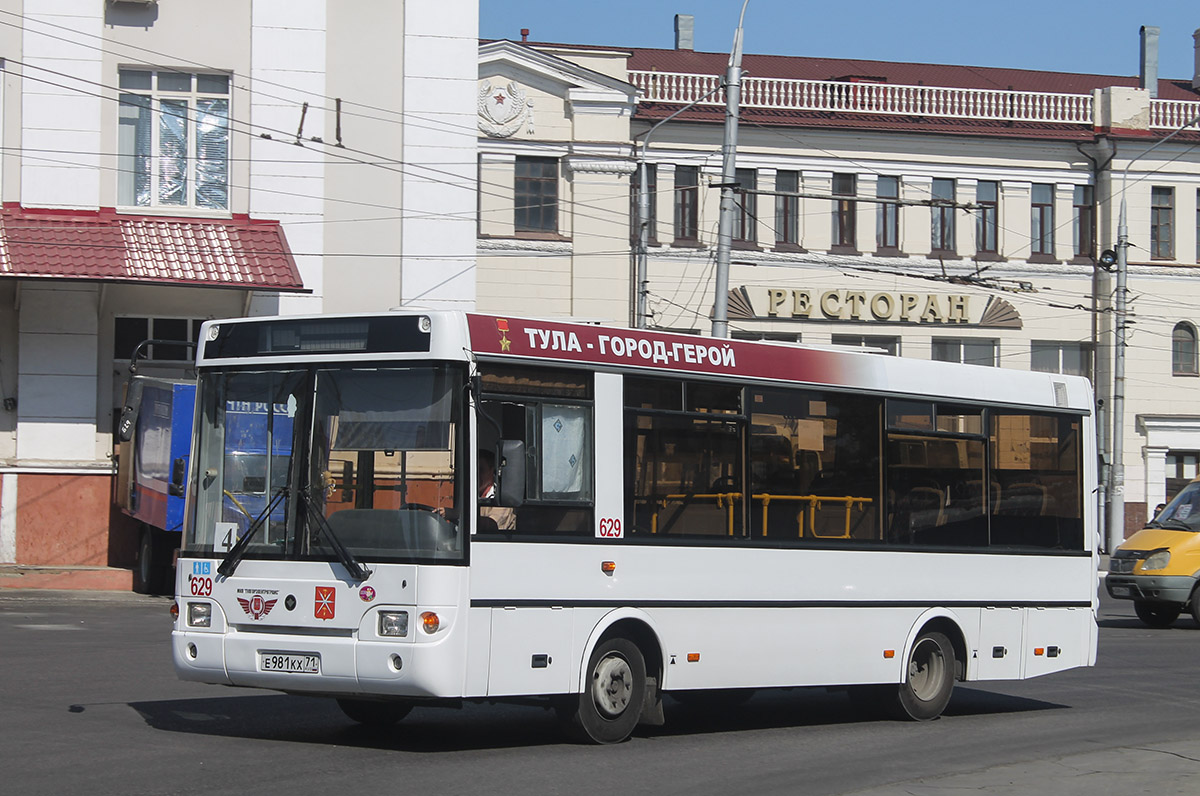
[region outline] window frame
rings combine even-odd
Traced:
[[[700,171],[699,166],[677,165],[674,174],[674,240],[676,244],[699,245],[699,193]]]
[[[1073,251],[1075,256],[1081,258],[1091,258],[1094,254],[1094,247],[1096,211],[1094,198],[1095,194],[1093,185],[1075,185],[1073,191]]]
[[[758,243],[757,232],[758,213],[757,204],[757,170],[749,168],[737,168],[735,180],[740,188],[747,190],[735,192],[735,210],[731,235],[732,244],[740,248],[756,248]]]
[[[1038,258],[1053,258],[1055,249],[1054,209],[1055,189],[1054,184],[1035,183],[1031,185],[1030,198],[1031,213],[1030,244],[1031,259]],[[1040,191],[1048,192],[1048,197],[1044,197],[1039,201],[1037,196]]]
[[[1172,376],[1178,376],[1191,377],[1200,376],[1200,366],[1198,366],[1198,352],[1196,327],[1188,321],[1180,321],[1173,327],[1171,347],[1172,363]],[[1188,340],[1181,339],[1186,333]]]
[[[230,72],[118,67],[117,171],[116,200],[118,207],[141,210],[181,209],[223,213],[231,212],[231,171],[233,140],[231,125],[233,76]],[[212,119],[224,120],[223,156],[209,157],[202,130]],[[165,153],[163,138],[167,117],[183,120],[183,153]],[[163,192],[169,176],[167,172],[173,160],[182,162],[183,198],[179,201],[164,199]],[[163,78],[169,76],[187,76],[190,89],[162,88]],[[225,91],[200,89],[202,78],[224,79]],[[221,203],[203,201],[215,185],[223,194]],[[225,103],[223,115],[212,108],[202,112],[201,104],[221,102]],[[138,197],[141,180],[146,180],[147,201],[141,204]],[[148,135],[148,152],[140,153],[137,148],[142,135]],[[182,113],[165,111],[164,102],[183,106]],[[140,76],[148,76],[148,88],[140,85]],[[138,132],[144,120],[148,129]]]
[[[559,195],[560,159],[555,157],[517,155],[514,161],[514,233],[518,236],[559,236]],[[528,168],[539,167],[542,173],[522,174],[522,165]],[[521,191],[523,183],[527,190]]]
[[[899,245],[900,177],[891,175],[884,175],[877,178],[876,199],[896,199],[896,202],[879,202],[876,211],[876,254],[898,254],[900,250]],[[890,185],[889,193],[884,193],[884,184]]]
[[[998,367],[1000,347],[998,339],[986,338],[934,337],[931,342],[931,359],[938,361],[981,365],[991,367]],[[981,360],[967,361],[966,356],[968,347],[980,347],[984,344],[988,344],[991,349],[991,361],[986,363]],[[948,358],[944,356],[939,356],[939,346],[945,354],[949,354],[953,345],[955,358]]]
[[[957,186],[955,180],[944,178],[933,178],[931,186],[931,255],[936,256],[957,256],[955,212]],[[939,195],[939,189],[945,190],[948,186],[949,196]]]
[[[1149,250],[1151,260],[1174,260],[1174,188],[1169,186],[1151,186],[1150,207],[1150,234]]]
[[[998,181],[978,181],[976,188],[976,204],[978,213],[976,223],[976,254],[998,256],[998,229],[999,185]],[[985,198],[984,193],[985,186],[991,189],[991,198]]]
[[[857,253],[857,203],[854,199],[857,195],[857,175],[850,173],[836,173],[832,175],[831,194],[835,197],[832,220],[832,251],[843,253]]]
[[[799,206],[800,200],[798,196],[782,194],[798,194],[800,187],[800,172],[795,170],[780,170],[776,172],[775,220],[776,248],[794,250],[799,249]]]
[[[1069,341],[1031,340],[1030,345],[1031,358],[1030,369],[1035,372],[1056,373],[1066,375],[1080,375],[1091,380],[1093,374],[1094,348],[1090,343]],[[1068,351],[1079,357],[1079,361],[1085,365],[1083,372],[1077,372],[1066,367],[1065,361]],[[1055,365],[1053,369],[1039,367],[1038,358],[1039,353],[1044,355],[1052,351],[1055,353]]]

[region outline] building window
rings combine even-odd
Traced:
[[[799,218],[799,196],[777,195],[775,199],[775,222],[777,246],[798,246],[799,242],[798,226]],[[778,171],[776,175],[776,193],[781,194],[797,194],[799,190],[799,171]]]
[[[1095,226],[1094,188],[1090,185],[1083,185],[1074,187],[1073,196],[1073,254],[1078,257],[1091,257],[1093,253],[1093,243]]]
[[[1073,342],[1034,341],[1031,344],[1031,369],[1034,371],[1091,377],[1092,348],[1089,344]]]
[[[1052,256],[1054,252],[1054,214],[1053,210],[1054,186],[1047,184],[1033,184],[1031,194],[1031,254],[1036,255]]]
[[[976,193],[976,252],[982,254],[996,254],[998,250],[997,238],[998,220],[998,183],[993,181],[982,181],[977,184]]]
[[[194,73],[121,69],[119,75],[118,174],[118,205],[134,207],[164,206],[224,210],[229,208],[229,112],[230,76],[225,74]]]
[[[1150,253],[1152,259],[1174,259],[1173,217],[1174,205],[1173,197],[1174,193],[1174,188],[1155,186],[1151,190],[1151,230]]]
[[[934,203],[931,208],[931,249],[934,254],[953,254],[956,250],[955,221],[955,180],[945,179],[933,179],[932,184],[932,198]]]
[[[997,340],[985,339],[957,338],[935,338],[932,342],[932,358],[937,361],[955,362],[989,366],[997,366]]]
[[[882,202],[877,205],[876,216],[877,223],[876,238],[877,249],[881,251],[894,252],[899,251],[898,235],[899,219],[899,203]],[[899,199],[899,177],[891,176],[880,176],[877,181],[877,199]]]
[[[736,169],[736,181],[739,187],[745,190],[735,193],[736,204],[732,237],[733,241],[743,244],[752,245],[757,242],[756,228],[757,224],[757,194],[752,192],[757,190],[756,169]]]
[[[647,229],[647,240],[649,244],[657,244],[656,228],[657,224],[657,165],[646,164],[648,202]],[[634,242],[638,241],[640,233],[638,226],[641,219],[639,210],[640,198],[640,182],[641,168],[634,171],[631,181],[631,238]]]
[[[856,193],[856,177],[852,174],[833,174],[832,191],[835,198],[833,220],[833,249],[856,250],[856,202],[851,198],[837,198],[841,197],[854,197]]]
[[[559,162],[554,158],[517,156],[515,162],[515,210],[514,219],[516,232],[557,233]]]
[[[1197,339],[1195,327],[1186,322],[1180,322],[1174,328],[1172,338],[1172,375],[1180,375],[1193,376],[1198,374],[1197,357]]]
[[[1165,455],[1165,493],[1168,500],[1172,498],[1192,480],[1200,476],[1200,470],[1197,465],[1200,461],[1200,451],[1171,450]]]
[[[129,363],[138,344],[149,339],[197,343],[203,319],[182,318],[115,317],[114,322],[114,361]],[[163,362],[190,362],[195,360],[195,351],[187,346],[179,345],[156,344],[146,348],[144,352],[146,359]]]
[[[675,240],[692,244],[698,242],[699,176],[699,166],[677,166],[675,170],[674,212]]]
[[[900,337],[845,334],[833,334],[831,341],[834,345],[882,349],[892,356],[898,356],[900,349]]]

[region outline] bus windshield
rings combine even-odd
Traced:
[[[202,375],[198,389],[199,417],[196,458],[190,486],[192,501],[184,547],[189,554],[224,555],[244,536],[251,535],[242,552],[245,558],[334,560],[338,541],[356,559],[379,561],[456,560],[463,558],[462,530],[457,522],[464,496],[455,476],[460,470],[458,445],[463,375],[450,367],[424,365],[411,367],[314,367],[290,369],[209,371]]]

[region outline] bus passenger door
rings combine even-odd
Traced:
[[[567,693],[570,689],[572,676],[570,648],[572,635],[573,611],[559,607],[543,608],[506,608],[492,608],[491,651],[490,655],[488,689],[488,696]]]
[[[1025,610],[1014,607],[985,607],[980,612],[980,626],[978,656],[976,668],[977,679],[988,680],[1019,679],[1021,675]]]

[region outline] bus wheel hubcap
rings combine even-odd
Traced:
[[[611,717],[618,716],[624,712],[630,703],[632,695],[632,672],[627,662],[621,657],[610,656],[601,660],[595,667],[591,689],[594,703],[602,714]]]
[[[917,698],[928,701],[935,697],[944,677],[945,663],[938,644],[931,640],[927,639],[921,641],[913,652],[909,664],[909,681],[912,691]]]

